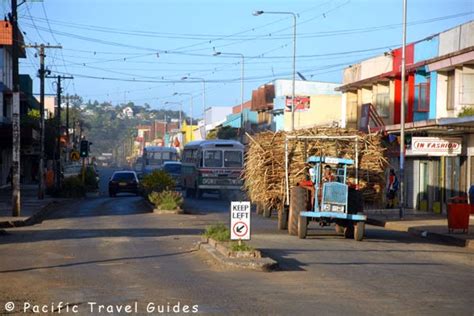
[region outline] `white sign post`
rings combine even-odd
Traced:
[[[412,137],[411,155],[441,156],[456,156],[461,154],[462,144],[462,138],[444,137]]]
[[[250,229],[251,207],[250,202],[245,201],[243,202],[231,202],[231,207],[230,214],[231,218],[230,222],[231,240],[250,240]]]

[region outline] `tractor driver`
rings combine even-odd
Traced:
[[[322,179],[323,182],[333,182],[335,180],[335,176],[334,176],[330,165],[326,165],[324,168],[324,171]]]

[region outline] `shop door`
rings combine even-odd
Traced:
[[[460,181],[460,157],[446,157],[446,181],[445,185],[446,189],[446,202],[449,202],[450,198],[460,195],[459,187]]]
[[[426,211],[428,211],[429,203],[429,161],[420,161],[419,168],[419,182],[418,205],[419,210]]]

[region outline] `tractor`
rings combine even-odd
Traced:
[[[312,156],[307,159],[309,174],[309,180],[300,181],[297,186],[292,188],[289,212],[289,221],[288,225],[291,225],[292,230],[296,230],[299,238],[304,239],[307,235],[308,226],[311,220],[318,222],[320,226],[328,226],[334,222],[337,232],[343,234],[347,238],[353,238],[357,241],[363,240],[365,229],[366,215],[360,214],[363,210],[363,201],[361,192],[357,190],[357,187],[347,181],[347,172],[348,166],[354,165],[354,161],[350,159],[341,158]],[[331,169],[335,165],[335,173],[330,173],[330,176],[323,175],[323,163],[326,169]]]

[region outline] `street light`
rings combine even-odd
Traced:
[[[241,125],[240,123],[241,131],[241,135],[243,139],[243,133],[244,123],[245,121],[243,115],[244,117],[244,59],[245,59],[243,54],[239,53],[232,53],[220,52],[216,52],[212,55],[217,56],[221,55],[236,56],[240,56],[241,58]]]
[[[297,14],[290,12],[267,11],[264,11],[260,10],[258,11],[254,11],[252,15],[257,16],[264,14],[277,14],[292,15],[293,17],[294,22],[293,29],[293,67],[292,90],[292,105],[291,110],[292,114],[291,119],[291,131],[294,131],[294,123],[295,101],[295,90],[296,68],[296,22]]]
[[[185,76],[180,79],[182,80],[188,80],[186,79],[195,80],[201,80],[203,84],[203,95],[202,102],[203,112],[204,130],[204,138],[206,138],[206,121],[205,114],[206,106],[205,93],[206,89],[205,88],[205,84],[206,80],[204,78],[196,77],[191,77]]]
[[[189,93],[180,93],[176,92],[172,94],[174,95],[172,96],[181,95],[189,95],[190,97],[190,111],[191,129],[191,135],[190,139],[192,142],[193,138],[193,94]]]
[[[182,102],[177,102],[167,101],[163,104],[167,105],[165,104],[178,104],[180,105],[179,116],[179,129],[181,129],[182,121],[181,113],[182,111]]]

